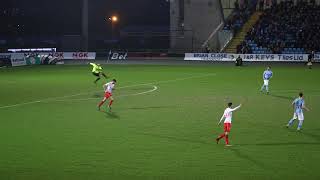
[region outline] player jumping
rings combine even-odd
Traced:
[[[95,85],[100,79],[101,75],[105,77],[107,80],[107,76],[103,73],[102,69],[103,69],[101,65],[99,64],[91,63],[89,64],[93,66],[93,67],[92,71],[93,75],[97,77],[98,78],[94,81]]]
[[[102,100],[98,105],[98,110],[100,111],[101,106],[104,104],[107,99],[110,99],[108,106],[108,107],[111,112],[111,106],[114,100],[112,96],[112,92],[116,83],[116,79],[113,79],[112,81],[103,85],[104,90],[105,94],[103,99]]]
[[[260,91],[263,92],[265,89],[268,95],[269,93],[269,81],[272,77],[273,76],[273,72],[272,72],[270,67],[268,66],[266,70],[265,70],[263,74],[264,84],[262,86]]]
[[[286,126],[288,129],[294,123],[294,119],[295,121],[298,117],[299,122],[297,130],[300,131],[302,127],[303,122],[304,120],[303,109],[306,109],[308,111],[310,110],[305,106],[305,102],[303,97],[303,93],[299,93],[299,97],[295,99],[292,103],[294,109],[294,113],[293,117],[288,123]]]
[[[241,104],[235,108],[232,109],[232,102],[228,103],[228,107],[225,109],[224,113],[221,118],[218,124],[219,126],[222,121],[224,118],[224,133],[222,134],[218,137],[216,139],[217,144],[218,144],[220,139],[225,138],[226,147],[227,146],[232,146],[230,145],[229,145],[229,141],[228,136],[230,132],[231,128],[232,116],[232,112],[240,108],[241,106]]]

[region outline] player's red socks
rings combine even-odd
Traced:
[[[222,134],[218,137],[219,140],[223,138],[225,135],[224,133]]]
[[[99,108],[103,105],[105,101],[101,101],[98,106]]]
[[[112,105],[113,101],[114,100],[110,100],[109,105],[110,107]]]
[[[223,138],[225,138],[226,145],[230,144],[229,143],[228,135],[227,135],[224,133],[222,134],[216,139],[219,140]]]
[[[225,136],[226,144],[227,146],[229,143],[228,135]]]

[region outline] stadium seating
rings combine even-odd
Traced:
[[[255,10],[257,2],[257,0],[246,0],[248,1],[243,1],[242,4],[238,4],[238,1],[236,1],[235,6],[235,8],[231,15],[229,16],[223,29],[226,30],[231,30],[235,32],[236,32],[243,27],[244,24],[249,18]]]
[[[295,4],[291,1],[284,1],[269,9],[265,10],[259,21],[251,30],[247,35],[244,42],[237,48],[237,53],[243,53],[266,54],[271,53],[294,54],[308,53],[313,50],[316,51],[320,51],[320,44],[317,42],[320,38],[320,6],[303,1],[299,1]]]

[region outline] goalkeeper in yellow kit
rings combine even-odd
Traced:
[[[99,64],[91,63],[89,64],[93,66],[92,73],[93,75],[97,77],[97,78],[94,82],[95,84],[100,80],[101,76],[101,75],[105,77],[107,80],[107,76],[103,73],[102,69],[103,69],[101,65]]]

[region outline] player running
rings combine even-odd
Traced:
[[[232,146],[230,145],[229,145],[229,141],[228,136],[230,132],[231,128],[232,116],[232,112],[240,108],[241,106],[241,104],[235,108],[232,109],[232,102],[228,103],[228,107],[225,109],[224,113],[221,118],[218,124],[219,126],[222,121],[224,118],[224,133],[222,134],[218,137],[216,139],[217,144],[218,144],[220,139],[225,138],[226,147],[227,146]]]
[[[263,92],[265,89],[266,91],[266,93],[269,94],[269,81],[272,77],[273,75],[273,71],[272,73],[271,68],[269,65],[265,71],[264,70],[263,76],[264,84],[262,86],[260,91]]]
[[[294,122],[294,120],[298,119],[299,121],[298,127],[297,130],[300,131],[302,127],[303,122],[304,120],[303,109],[306,109],[308,111],[310,110],[305,106],[305,102],[303,97],[303,93],[299,93],[299,97],[295,99],[292,103],[294,109],[294,113],[293,117],[288,123],[286,126],[288,129]]]
[[[110,99],[108,106],[108,107],[111,112],[111,106],[114,100],[112,96],[112,92],[114,89],[116,82],[117,82],[116,79],[113,79],[112,81],[103,85],[104,90],[105,94],[103,99],[102,100],[98,105],[98,110],[100,111],[101,106],[104,104],[107,99]]]
[[[101,75],[105,77],[107,80],[107,76],[103,73],[102,69],[103,69],[101,65],[99,64],[91,63],[89,64],[93,66],[93,67],[92,71],[93,75],[97,77],[98,78],[94,81],[95,85],[100,79]]]

